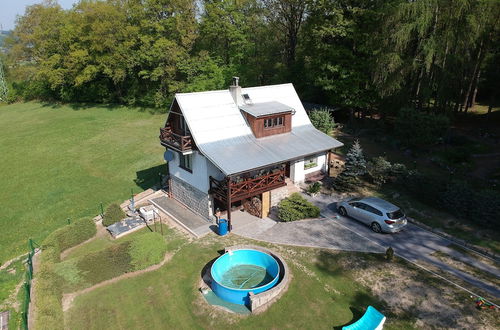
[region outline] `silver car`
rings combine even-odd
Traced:
[[[355,198],[340,203],[338,207],[338,212],[343,216],[349,216],[370,226],[373,231],[379,233],[383,232],[390,233],[394,233],[403,229],[407,225],[407,220],[405,215],[400,208],[382,199],[374,197],[368,197],[364,198]]]

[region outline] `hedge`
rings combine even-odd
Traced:
[[[126,217],[126,215],[119,205],[115,204],[110,204],[112,205],[109,205],[104,214],[104,217],[102,222],[104,226],[108,227],[109,226],[119,221],[120,221]]]
[[[96,234],[96,227],[93,221],[88,218],[82,218],[51,233],[42,243],[42,252],[40,256],[40,266],[35,271],[34,275],[36,278],[34,289],[36,297],[35,302],[36,313],[35,314],[35,323],[37,329],[63,329],[63,314],[61,302],[62,298],[62,288],[61,283],[62,279],[55,270],[57,264],[60,260],[60,255],[62,250],[69,248],[87,240]]]
[[[317,218],[320,214],[320,209],[316,206],[309,202],[303,197],[298,193],[294,193],[288,197],[282,200],[278,205],[278,215],[279,219],[286,222],[298,220],[308,218]]]

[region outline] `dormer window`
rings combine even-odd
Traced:
[[[259,138],[277,134],[283,134],[291,131],[292,123],[292,117],[294,113],[294,109],[289,106],[279,102],[271,101],[270,102],[248,103],[239,106],[239,107],[253,132],[255,137]]]
[[[281,116],[277,117],[264,119],[264,128],[275,128],[280,127],[284,125],[284,116]]]

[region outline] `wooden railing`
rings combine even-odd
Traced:
[[[162,143],[167,145],[182,152],[183,151],[187,151],[192,149],[192,139],[190,135],[185,136],[177,134],[173,132],[170,126],[165,127],[160,129],[160,135],[159,137]]]
[[[286,177],[284,169],[275,169],[265,174],[248,178],[229,178],[219,181],[210,176],[210,191],[215,197],[221,201],[227,202],[228,196],[232,202],[233,202],[248,198],[267,191],[287,185],[285,181]]]

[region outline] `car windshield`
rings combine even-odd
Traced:
[[[398,219],[404,216],[404,215],[401,209],[399,209],[396,211],[387,213],[388,218],[391,219]]]

